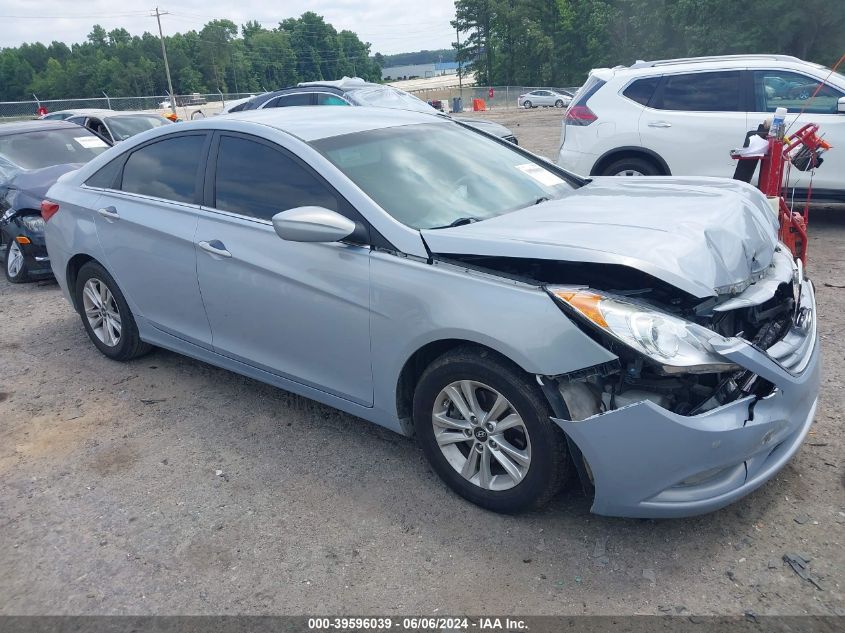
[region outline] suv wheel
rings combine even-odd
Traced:
[[[629,157],[614,161],[605,167],[602,171],[601,175],[606,176],[647,176],[660,175],[660,170],[656,167],[654,163],[646,159],[635,157]]]
[[[78,275],[75,288],[76,303],[79,308],[84,327],[94,345],[106,356],[114,360],[127,361],[140,356],[150,351],[151,346],[140,339],[136,323],[125,299],[113,278],[100,264],[90,261],[82,266]]]
[[[465,347],[446,353],[431,364],[420,378],[414,396],[414,423],[417,436],[432,467],[446,484],[466,499],[489,510],[512,513],[544,505],[558,492],[569,476],[569,461],[564,434],[550,419],[549,405],[537,386],[516,366],[488,351]]]

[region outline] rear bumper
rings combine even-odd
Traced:
[[[816,411],[820,379],[820,350],[815,324],[815,302],[810,282],[803,282],[801,306],[811,306],[813,318],[800,346],[801,359],[791,358],[790,365],[801,371],[792,371],[777,363],[765,352],[745,343],[723,346],[719,353],[776,385],[774,391],[764,398],[747,397],[695,416],[682,416],[645,401],[579,421],[552,418],[581,450],[593,476],[595,495],[592,511],[598,514],[631,517],[665,518],[697,515],[717,510],[750,493],[775,475],[797,451],[810,428]]]
[[[592,154],[575,151],[565,145],[560,148],[557,165],[571,172],[584,176],[589,175],[598,157]]]

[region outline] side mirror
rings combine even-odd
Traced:
[[[845,114],[845,97],[841,97],[842,98],[839,98],[838,103],[837,110],[838,108],[838,113],[843,114]]]
[[[273,216],[272,221],[274,229],[278,236],[285,240],[299,242],[335,242],[350,236],[355,230],[356,226],[354,222],[336,212],[322,207],[306,206],[283,211]]]

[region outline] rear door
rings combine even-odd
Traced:
[[[730,149],[742,146],[747,128],[745,85],[742,80],[743,70],[713,72],[700,72],[665,75],[639,120],[639,128],[643,146],[654,151],[666,161],[673,175],[732,177],[736,164],[730,157]]]
[[[793,133],[807,123],[817,123],[824,138],[835,147],[823,155],[824,162],[812,175],[812,186],[814,190],[823,189],[845,192],[845,115],[837,112],[838,99],[845,96],[845,92],[808,75],[792,71],[770,69],[758,70],[752,72],[753,83],[754,111],[751,115],[752,128],[771,116],[777,107],[786,107],[788,112],[786,119],[788,133]],[[804,189],[809,188],[811,173],[791,169],[789,186]]]
[[[363,225],[362,219],[319,175],[283,147],[251,135],[223,132],[216,136],[206,177],[206,204],[195,236],[198,249],[197,269],[202,295],[212,330],[214,351],[258,368],[367,406],[373,401],[369,322],[369,245],[350,242],[304,243],[281,240],[274,231],[271,219],[277,212],[301,206],[320,206],[342,213]]]
[[[157,329],[199,345],[211,347],[211,332],[200,295],[196,274],[196,258],[194,239],[199,213],[200,180],[210,135],[202,132],[169,135],[140,146],[125,157],[112,186],[104,188],[94,215],[98,236],[106,257],[106,266],[139,314]]]

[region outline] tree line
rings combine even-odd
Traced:
[[[334,80],[345,75],[380,81],[382,68],[370,55],[370,45],[348,29],[339,31],[314,12],[306,12],[301,17],[282,20],[277,27],[269,29],[254,21],[238,26],[230,20],[212,20],[201,29],[164,37],[174,90],[178,94],[221,92],[256,92],[275,89],[303,81]],[[34,93],[40,99],[99,97],[105,92],[110,96],[162,95],[168,90],[159,36],[148,33],[133,37],[123,28],[108,31],[96,24],[85,42],[69,46],[61,42],[25,44],[0,50],[0,101],[29,100]]]
[[[457,58],[475,72],[477,83],[488,85],[579,85],[591,68],[630,64],[639,59],[658,59],[739,53],[782,53],[832,66],[845,51],[845,11],[841,0],[674,0],[456,0],[456,18],[451,25],[461,33],[461,45],[455,44]]]

